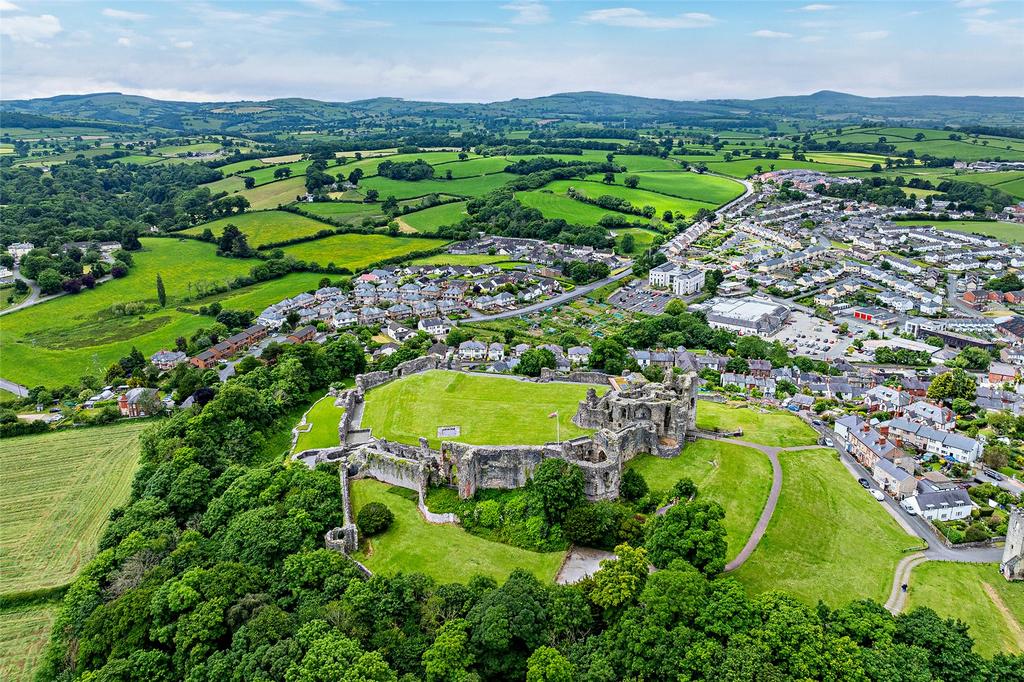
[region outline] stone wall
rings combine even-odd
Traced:
[[[341,460],[346,450],[345,446],[338,446],[336,447],[304,450],[292,455],[291,460],[296,462],[300,461],[311,469],[318,464],[325,462],[336,462]]]
[[[580,371],[560,372],[546,367],[541,369],[540,382],[548,382],[555,381],[571,383],[577,383],[601,385],[608,385],[611,379],[610,375],[597,371]]]
[[[349,461],[360,477],[369,477],[393,485],[413,490],[418,493],[425,492],[429,479],[430,463],[419,458],[420,450],[414,450],[416,456],[411,458],[379,448],[375,444],[361,448],[349,456]]]
[[[339,442],[343,446],[347,445],[348,435],[351,428],[351,423],[356,411],[357,405],[361,400],[361,396],[354,390],[346,390],[336,401],[336,405],[340,405],[344,410],[338,425]]]
[[[355,380],[356,389],[361,395],[368,391],[374,388],[387,383],[394,379],[392,372],[378,371],[358,375]]]

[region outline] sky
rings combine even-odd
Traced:
[[[701,2],[560,2],[529,0],[418,2],[339,0],[245,1],[190,0],[94,1],[0,0],[0,99],[14,99],[112,91],[186,101],[260,100],[291,96],[341,102],[382,96],[453,102],[483,102],[587,90],[684,100],[808,94],[825,88],[867,96],[927,94],[950,95],[1024,95],[1024,0],[956,0],[844,2],[705,1]]]

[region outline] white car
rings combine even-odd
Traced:
[[[879,501],[883,501],[885,498],[884,494],[880,490],[876,489],[872,489],[869,491],[874,498]]]
[[[824,445],[828,447],[834,447],[834,443],[832,439],[827,437],[824,440]]]
[[[915,516],[917,515],[917,511],[913,507],[908,504],[901,504],[902,508],[905,510],[908,515]]]

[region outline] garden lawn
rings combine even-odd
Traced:
[[[382,260],[421,251],[427,251],[447,244],[445,240],[408,237],[396,237],[374,234],[361,234],[349,233],[325,238],[284,247],[285,253],[303,261],[325,265],[333,263],[336,267],[344,267],[354,270],[365,267]]]
[[[724,523],[727,532],[728,558],[732,559],[739,553],[753,530],[767,500],[772,480],[771,466],[766,456],[756,450],[732,444],[708,440],[699,440],[685,445],[681,453],[675,458],[662,458],[651,455],[643,455],[630,461],[627,466],[643,475],[651,490],[659,497],[668,492],[679,478],[689,477],[697,484],[700,498],[718,502],[726,511]]]
[[[616,174],[616,184],[621,185],[625,176],[636,175],[639,179],[639,189],[707,203],[717,206],[725,204],[743,194],[745,187],[737,181],[713,175],[703,174],[680,170],[673,172],[649,172]],[[590,175],[587,180],[601,181],[604,175]]]
[[[728,431],[738,428],[743,429],[743,434],[738,439],[766,446],[785,447],[812,445],[817,442],[817,435],[813,429],[797,417],[787,412],[779,411],[770,411],[763,413],[750,408],[701,400],[697,401],[697,428],[711,430]]]
[[[0,581],[0,595],[58,586],[71,581],[81,566],[93,556],[102,529],[112,508],[122,503],[128,495],[139,455],[139,435],[149,424],[145,421],[131,421],[108,426],[84,428],[4,439],[0,460],[4,474],[0,481]]]
[[[648,205],[654,207],[659,218],[665,210],[681,212],[688,217],[692,217],[699,209],[704,208],[710,210],[717,208],[717,204],[665,195],[647,191],[641,188],[633,189],[620,185],[610,185],[600,182],[565,180],[560,180],[547,184],[544,189],[549,189],[558,194],[565,194],[568,188],[572,187],[590,198],[595,199],[603,195],[610,195],[631,202],[634,207],[641,208]],[[641,216],[637,219],[643,220]]]
[[[493,174],[450,180],[436,178],[416,181],[396,180],[377,176],[365,178],[359,182],[359,189],[364,195],[369,188],[378,190],[380,199],[383,200],[392,195],[398,199],[405,199],[425,196],[429,194],[445,194],[463,197],[478,197],[504,185],[517,176],[507,173]],[[443,173],[439,174],[443,178]]]
[[[920,540],[907,534],[880,504],[862,488],[839,461],[835,450],[813,449],[778,454],[784,472],[780,499],[765,534],[754,553],[734,574],[754,594],[778,588],[814,605],[819,599],[834,607],[855,599],[873,599],[883,604],[890,591],[896,566],[909,549],[920,549]]]
[[[227,217],[185,229],[183,234],[200,235],[207,229],[211,229],[215,237],[219,238],[227,224],[233,224],[247,235],[249,245],[255,247],[265,244],[276,243],[302,237],[312,236],[323,230],[334,231],[332,226],[304,216],[284,211],[254,211]]]
[[[306,425],[310,427],[308,431],[303,432],[301,427],[293,452],[300,452],[304,450],[318,448],[337,447],[340,443],[338,428],[341,417],[344,413],[344,409],[335,405],[333,396],[326,395],[312,405],[305,416]]]
[[[976,564],[929,561],[914,567],[905,611],[917,607],[929,607],[945,618],[956,618],[968,624],[969,632],[975,641],[975,650],[988,657],[998,653],[1018,653],[1024,651],[1024,582],[1009,583],[999,573],[997,564]],[[988,591],[997,595],[1002,603],[998,606]]]
[[[940,230],[948,230],[966,233],[976,233],[990,236],[1008,242],[1019,242],[1024,241],[1024,225],[1012,223],[992,221],[943,221],[912,220],[898,222],[902,225],[931,225]]]
[[[525,206],[539,210],[548,219],[562,219],[570,223],[592,225],[596,225],[605,215],[614,215],[641,222],[647,222],[642,216],[634,216],[602,208],[571,199],[563,193],[553,193],[547,190],[536,190],[525,192],[518,192],[515,196],[517,200]]]
[[[373,480],[364,479],[351,482],[352,503],[355,513],[369,502],[381,502],[394,512],[394,522],[386,532],[368,539],[361,537],[361,552],[355,556],[373,572],[388,575],[416,572],[426,574],[441,583],[467,582],[475,575],[484,575],[501,583],[516,569],[525,569],[543,582],[552,582],[564,556],[563,552],[538,553],[487,540],[468,533],[457,525],[428,523],[421,516],[414,501],[404,494],[405,490],[396,495],[389,485]]]
[[[571,420],[590,386],[582,384],[554,383],[540,384],[502,377],[493,377],[445,371],[432,371],[403,378],[372,390],[366,396],[362,426],[372,428],[374,436],[416,445],[420,436],[427,438],[432,447],[437,448],[440,442],[437,431],[440,426],[459,426],[462,434],[444,440],[483,445],[522,444],[540,444],[556,441],[556,424],[548,415],[557,411],[561,439],[569,439],[591,432],[573,425]],[[595,387],[602,395],[608,387]]]
[[[60,609],[59,604],[51,604],[7,611],[0,613],[0,679],[10,682],[28,682],[34,679],[34,674],[50,636],[50,631]]]
[[[454,202],[407,214],[398,218],[399,224],[403,223],[417,232],[431,234],[435,233],[439,227],[458,223],[469,216],[465,210],[466,202]]]

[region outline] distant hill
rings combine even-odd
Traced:
[[[117,93],[100,93],[0,102],[0,115],[13,112],[68,119],[144,125],[187,131],[252,132],[314,128],[348,127],[387,117],[409,117],[428,121],[447,118],[485,120],[498,118],[574,120],[635,125],[664,124],[751,128],[769,127],[784,120],[807,122],[857,122],[868,120],[927,126],[1024,123],[1024,97],[965,97],[919,96],[869,98],[825,90],[814,94],[749,100],[731,99],[692,101],[650,98],[598,92],[561,93],[542,97],[483,103],[440,103],[383,97],[349,102],[328,102],[299,98],[252,101],[198,103],[167,101]]]

